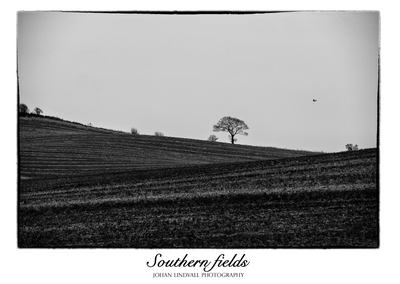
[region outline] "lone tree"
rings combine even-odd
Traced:
[[[218,139],[219,138],[215,135],[210,135],[207,140],[209,141],[216,142]]]
[[[36,107],[33,112],[37,115],[42,115],[40,114],[44,112],[40,109],[41,108]]]
[[[221,132],[219,131],[228,132],[229,134],[229,138],[232,144],[238,140],[233,137],[238,134],[247,136],[248,134],[245,130],[249,129],[245,122],[239,119],[227,116],[222,118],[221,118],[217,124],[213,126],[213,131],[216,132]]]
[[[357,144],[355,145],[351,144],[347,144],[346,147],[347,151],[356,151],[358,150],[358,146]]]
[[[22,103],[20,103],[19,106],[19,112],[23,114],[25,114],[29,113],[29,108],[27,107],[28,106]]]

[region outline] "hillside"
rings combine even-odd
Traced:
[[[60,177],[72,175],[81,175],[151,169],[177,167],[193,165],[238,162],[295,157],[316,154],[312,152],[291,150],[268,147],[258,147],[180,138],[170,137],[162,137],[147,135],[134,135],[127,133],[92,127],[43,116],[28,115],[19,117],[19,163],[21,179],[34,178]]]
[[[377,148],[358,151],[316,155],[282,159],[222,164],[201,165],[153,170],[145,170],[38,180],[24,180],[20,182],[19,199],[19,247],[82,247],[183,248],[334,247],[364,247],[375,248],[379,246],[379,223]]]

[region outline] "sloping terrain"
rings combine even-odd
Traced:
[[[133,170],[163,168],[193,165],[275,159],[315,154],[311,152],[290,150],[267,147],[257,147],[205,141],[190,139],[144,135],[136,135],[82,125],[48,117],[30,115],[19,117],[19,163],[21,179],[34,178],[60,177],[65,176],[117,172]]]
[[[282,247],[356,247],[375,248],[379,246],[379,203],[377,173],[377,148],[358,151],[271,160],[190,166],[152,170],[137,170],[115,173],[21,181],[19,196],[19,234],[18,243],[20,247],[119,247],[142,248],[247,248]]]

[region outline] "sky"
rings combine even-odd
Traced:
[[[242,119],[249,127],[248,136],[237,136],[237,144],[330,152],[346,151],[345,144],[357,144],[361,149],[377,147],[377,107],[379,32],[379,12],[307,12],[235,15],[225,14],[176,15],[168,14],[107,14],[52,12],[19,12],[17,26],[18,54],[18,69],[20,89],[20,103],[24,103],[32,110],[36,107],[42,108],[44,114],[95,126],[129,132],[133,126],[142,134],[153,135],[156,130],[168,136],[206,140],[212,134],[218,135],[220,142],[229,143],[228,133],[213,133],[213,127],[224,115]]]

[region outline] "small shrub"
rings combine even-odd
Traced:
[[[161,132],[157,131],[153,134],[156,136],[163,136],[165,135]]]
[[[43,112],[40,108],[36,107],[33,112],[33,113],[37,115],[41,115]]]
[[[214,142],[218,140],[218,137],[215,135],[210,135],[207,140],[210,141]]]
[[[347,151],[355,151],[359,150],[358,147],[357,143],[356,145],[351,144],[347,144],[346,147]]]
[[[135,128],[131,128],[131,133],[135,135],[139,135],[139,131]]]

